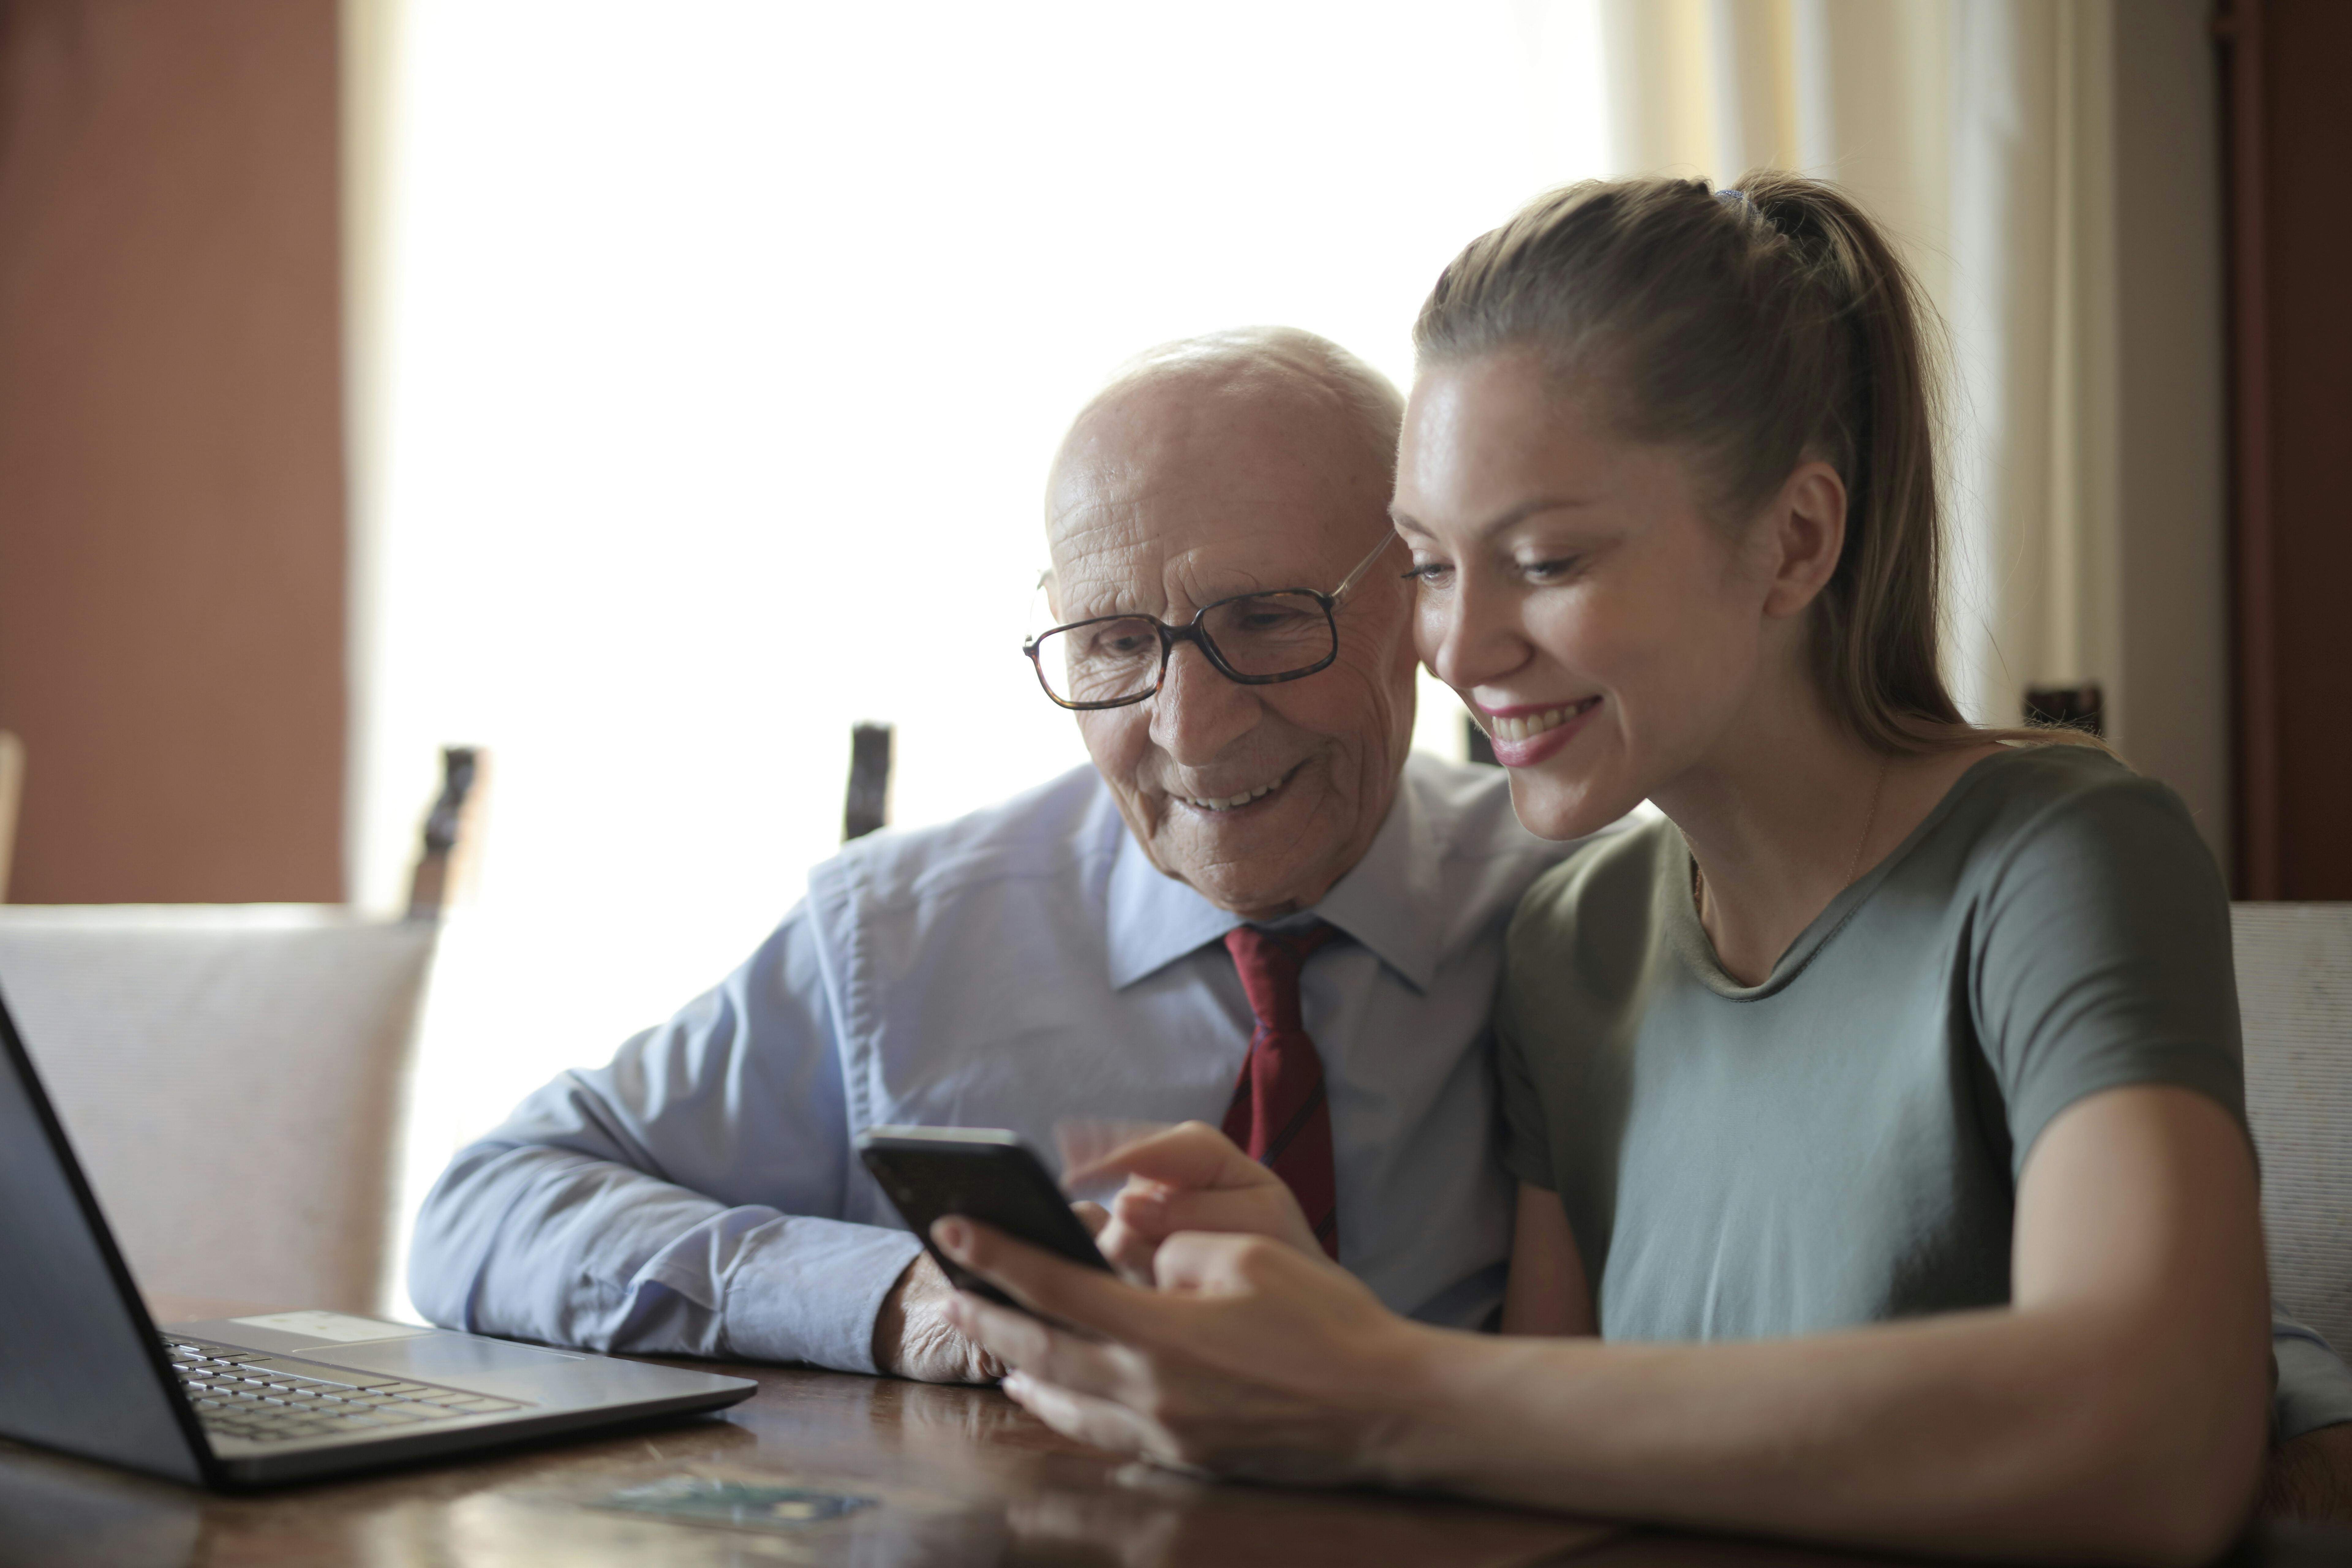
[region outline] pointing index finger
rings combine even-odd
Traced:
[[[1191,1121],[1118,1146],[1083,1168],[1068,1173],[1073,1182],[1108,1174],[1139,1177],[1183,1190],[1255,1184],[1265,1169],[1205,1122]]]

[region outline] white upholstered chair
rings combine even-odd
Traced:
[[[2340,1352],[2352,1352],[2352,903],[2241,903],[2232,908],[2237,973],[2245,1037],[2247,1110],[2263,1167],[2263,1204],[2274,1294],[2292,1314],[2324,1335]]]
[[[361,921],[338,909],[311,906],[0,907],[0,990],[142,1288],[182,1295],[371,1312],[383,1301],[398,1117],[408,1053],[436,931],[433,921]]]
[[[390,1277],[403,1115],[413,1044],[454,860],[480,809],[476,752],[445,752],[443,790],[426,819],[407,920],[369,920],[339,906],[0,906],[0,990],[142,1288],[175,1295],[373,1312],[405,1300]]]

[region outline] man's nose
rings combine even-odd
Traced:
[[[1150,700],[1151,740],[1181,766],[1205,766],[1258,722],[1261,703],[1253,690],[1223,676],[1197,647],[1186,642],[1174,648],[1159,691]]]

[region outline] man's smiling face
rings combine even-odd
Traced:
[[[1329,593],[1389,531],[1390,459],[1372,420],[1328,385],[1297,368],[1262,359],[1221,362],[1149,374],[1104,396],[1075,426],[1056,462],[1047,506],[1056,621],[1131,613],[1186,624],[1202,606],[1244,593],[1300,587]],[[1375,563],[1338,607],[1339,655],[1325,670],[1273,685],[1238,685],[1217,671],[1194,646],[1178,646],[1158,694],[1134,705],[1078,714],[1085,742],[1135,837],[1157,868],[1224,908],[1251,918],[1272,918],[1316,903],[1371,845],[1392,800],[1413,729],[1414,667],[1402,547]]]

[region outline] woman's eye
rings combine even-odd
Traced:
[[[1578,563],[1578,558],[1571,556],[1549,560],[1519,563],[1517,570],[1524,578],[1532,583],[1556,582],[1570,574]]]
[[[1409,581],[1423,584],[1433,584],[1442,582],[1451,568],[1444,563],[1416,561],[1403,575]]]

